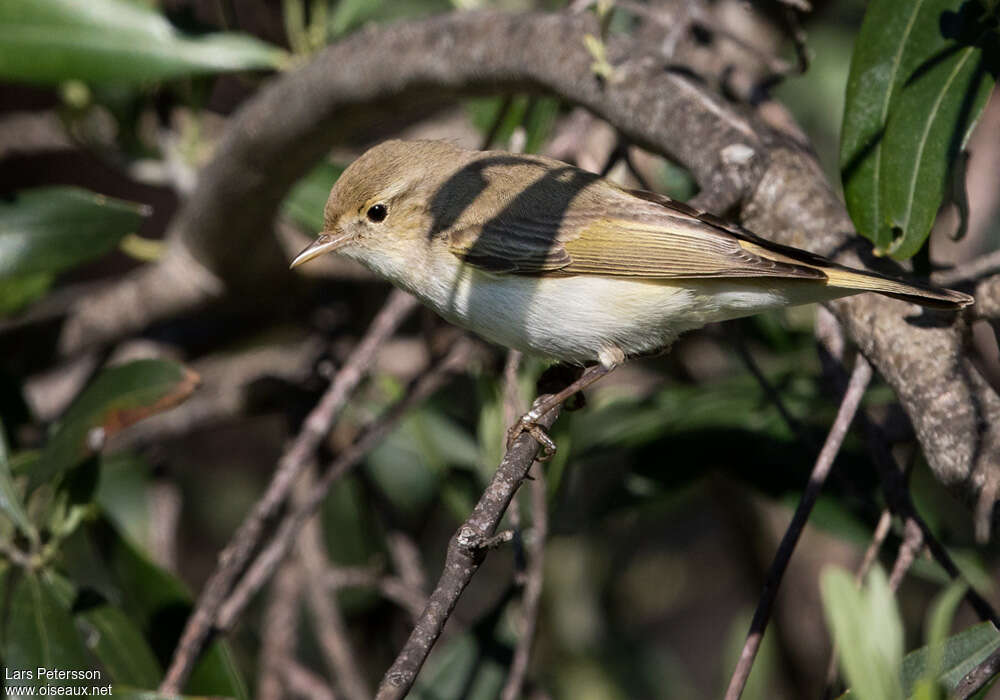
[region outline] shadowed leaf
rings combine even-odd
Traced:
[[[93,453],[107,438],[136,422],[177,405],[193,392],[199,381],[199,376],[182,365],[171,361],[147,359],[105,369],[93,380],[69,408],[60,422],[31,474],[32,483],[36,484],[62,472]]]
[[[148,207],[110,198],[77,188],[67,187],[47,187],[19,192],[11,201],[0,203],[0,280],[34,288],[40,285],[40,277],[65,270],[114,250],[125,235],[136,230],[148,213]],[[21,296],[36,296],[33,292],[20,291]]]
[[[31,572],[20,577],[13,589],[10,602],[10,614],[5,627],[4,665],[8,671],[15,669],[31,670],[35,678],[6,679],[7,685],[14,683],[40,687],[50,684],[48,680],[40,677],[36,670],[40,667],[55,670],[93,670],[94,665],[68,611],[48,583]],[[52,685],[65,686],[89,686],[100,681],[63,679],[55,681]]]
[[[1000,646],[1000,632],[989,622],[982,622],[944,640],[940,660],[938,679],[941,685],[946,691],[953,692],[961,679],[970,671]],[[929,669],[930,653],[929,647],[923,647],[908,654],[903,660],[902,673],[904,688],[908,694],[912,691],[918,680],[925,676]]]

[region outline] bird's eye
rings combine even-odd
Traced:
[[[387,207],[383,204],[379,203],[371,206],[368,210],[366,215],[369,220],[375,223],[379,223],[385,220],[388,214]]]

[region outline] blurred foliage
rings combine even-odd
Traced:
[[[904,656],[902,652],[903,637],[902,622],[893,593],[882,570],[876,567],[869,575],[863,587],[856,586],[852,574],[840,569],[829,569],[823,573],[821,583],[825,615],[839,653],[840,662],[850,687],[844,697],[868,700],[927,700],[942,699],[953,692],[965,675],[1000,646],[1000,632],[989,622],[973,626],[953,636],[948,634],[967,587],[956,581],[942,591],[929,608],[926,629],[926,645]],[[987,686],[971,697],[983,698],[989,690]]]
[[[182,35],[157,11],[128,0],[88,0],[84,4],[73,0],[33,0],[29,2],[0,2],[0,78],[43,83],[58,83],[72,79],[98,82],[147,83],[181,76],[230,70],[275,69],[285,62],[282,51],[246,35],[222,33],[195,38]]]
[[[106,448],[114,434],[188,399],[197,376],[181,361],[141,360],[99,363],[53,417],[36,416],[38,375],[62,367],[49,335],[21,338],[18,325],[65,285],[115,275],[157,258],[160,242],[133,236],[151,220],[149,207],[96,194],[96,187],[24,187],[0,201],[0,316],[7,316],[0,391],[0,653],[6,668],[97,668],[118,697],[153,700],[193,602],[186,581],[203,582],[221,546],[264,484],[283,445],[317,397],[320,371],[297,383],[268,377],[249,388],[247,413],[138,450]],[[700,697],[716,693],[735,664],[765,563],[775,546],[770,520],[786,523],[836,410],[815,358],[811,311],[796,310],[730,323],[731,335],[705,333],[681,340],[672,356],[632,363],[633,374],[588,393],[589,406],[564,415],[552,432],[561,449],[545,469],[551,518],[539,634],[529,682],[558,698]],[[131,178],[146,177],[166,189],[175,170],[196,169],[213,150],[213,122],[258,88],[259,72],[283,69],[366,24],[417,18],[481,3],[438,0],[284,0],[268,18],[292,53],[241,30],[231,4],[162,3],[140,0],[0,2],[0,78],[33,85],[50,97],[72,148],[93,151]],[[777,88],[830,165],[840,140],[846,199],[859,229],[883,251],[904,258],[921,246],[944,195],[950,164],[978,118],[993,79],[989,41],[995,37],[996,7],[936,0],[915,5],[878,1],[834,4],[810,26],[811,70]],[[503,387],[489,361],[410,413],[355,473],[335,485],[320,512],[328,557],[339,566],[388,568],[392,532],[409,532],[433,578],[450,534],[477,500],[503,452]],[[947,575],[933,562],[919,558],[899,604],[878,572],[859,590],[845,571],[830,571],[822,578],[823,612],[839,647],[850,698],[939,697],[1000,644],[991,624],[970,625],[957,610],[963,588],[946,587]],[[425,699],[497,697],[520,632],[518,574],[523,542],[491,554],[410,696]],[[217,350],[314,335],[335,341],[317,367],[339,362],[338,337],[357,335],[381,297],[372,285],[323,281],[308,288],[323,311],[286,310],[250,333],[219,309],[148,331],[193,365]],[[884,504],[863,443],[852,433],[809,523],[823,554],[864,549]],[[551,96],[520,94],[464,99],[455,113],[479,144],[544,152],[570,108]],[[947,497],[918,458],[910,481],[916,503],[977,591],[993,596],[996,548],[975,545],[964,506]],[[337,591],[368,676],[378,677],[395,653],[409,624],[369,585]],[[265,630],[253,612],[234,635],[211,646],[184,690],[190,694],[245,698]],[[767,634],[744,698],[795,697],[796,675],[823,674],[823,659],[800,660],[781,620]],[[348,160],[339,152],[300,179],[282,203],[282,217],[305,233],[321,232],[327,194]],[[332,443],[339,444],[400,397],[405,387],[396,372],[383,367],[366,381],[339,421]],[[183,493],[180,576],[157,561],[153,492],[168,482]],[[685,199],[696,192],[690,173],[659,158],[650,167],[652,187]],[[304,619],[297,641],[305,666],[324,668],[312,620]],[[517,379],[522,397],[532,396],[545,364],[526,358]],[[894,399],[885,386],[873,386],[864,403],[877,416],[892,416]],[[635,32],[641,15],[615,11],[605,15],[608,34]],[[801,640],[823,638],[818,611],[795,610],[809,627]],[[771,391],[747,370],[737,344],[758,362]],[[534,516],[523,499],[520,534],[530,533]],[[923,623],[925,646],[905,656],[915,633]],[[592,37],[591,48],[608,63],[602,42]],[[498,3],[522,11],[528,2]],[[778,395],[792,421],[775,407]]]

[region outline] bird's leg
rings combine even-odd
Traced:
[[[613,370],[616,364],[608,364],[600,363],[586,369],[580,377],[557,393],[545,395],[539,398],[531,409],[510,427],[507,433],[507,441],[508,449],[523,432],[529,433],[543,448],[539,461],[548,461],[558,451],[555,443],[537,422],[552,409],[567,399],[586,388]]]

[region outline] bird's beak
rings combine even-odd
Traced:
[[[337,231],[332,232],[323,232],[308,246],[299,253],[290,263],[290,269],[298,266],[323,254],[334,251],[350,241],[353,236]]]

